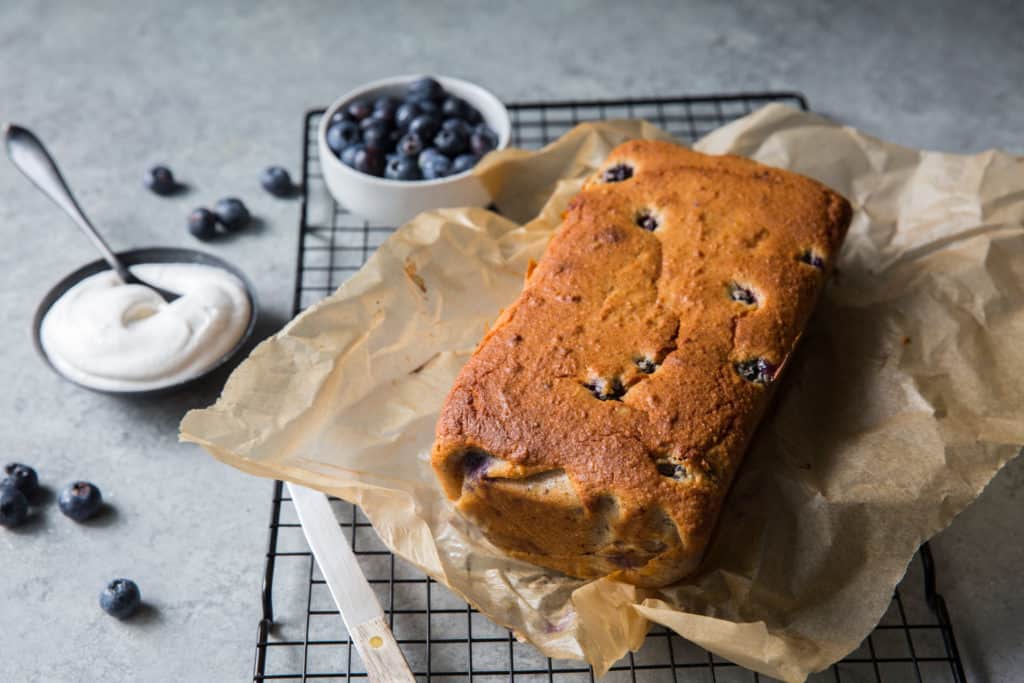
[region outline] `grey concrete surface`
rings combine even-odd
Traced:
[[[241,195],[262,221],[260,229],[205,248],[238,264],[258,283],[267,334],[286,318],[290,303],[297,205],[262,194],[256,176],[265,164],[279,162],[298,172],[301,113],[366,80],[411,71],[440,72],[479,81],[507,100],[639,96],[781,88],[802,90],[816,109],[888,139],[915,146],[966,152],[995,147],[1024,151],[1024,4],[1017,2],[585,2],[447,3],[213,2],[68,2],[0,2],[0,118],[30,125],[50,145],[89,213],[117,247],[159,245],[197,246],[183,228],[188,209],[229,194]],[[95,480],[113,506],[113,513],[84,528],[69,522],[50,504],[22,531],[0,533],[0,681],[240,681],[251,673],[270,483],[240,474],[176,440],[176,423],[186,409],[211,402],[223,377],[194,390],[161,399],[128,401],[92,394],[56,379],[34,355],[27,332],[35,305],[52,283],[95,255],[87,242],[5,162],[0,162],[0,378],[0,458],[35,463],[45,484],[55,488],[76,477]],[[1015,462],[933,545],[971,681],[1024,680],[1024,592],[1020,583],[1023,463]],[[99,612],[95,596],[105,581],[120,574],[137,579],[151,608],[135,623],[120,624]],[[139,178],[149,163],[166,161],[192,189],[182,196],[162,200],[142,190]]]

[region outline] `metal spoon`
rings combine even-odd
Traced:
[[[85,233],[102,254],[105,260],[123,283],[141,285],[153,290],[165,301],[169,303],[181,297],[179,293],[172,292],[140,280],[120,261],[85,215],[72,194],[53,159],[38,138],[30,130],[14,124],[6,124],[4,132],[7,154],[16,167],[46,195],[60,207]]]

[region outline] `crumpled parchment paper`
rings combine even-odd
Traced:
[[[584,582],[506,558],[452,511],[435,481],[428,459],[436,417],[448,388],[491,321],[518,294],[529,260],[539,258],[568,201],[614,145],[629,138],[666,136],[646,122],[584,124],[540,152],[509,150],[491,156],[477,169],[506,218],[477,208],[425,213],[395,232],[362,269],[333,295],[296,318],[237,367],[216,406],[188,413],[181,425],[182,439],[200,444],[220,460],[253,474],[295,481],[359,504],[387,546],[553,657],[587,659],[599,675],[644,637],[650,620],[664,625],[722,657],[785,681],[800,681],[854,650],[880,618],[918,545],[950,523],[1024,443],[1024,160],[996,151],[970,156],[923,152],[889,144],[809,113],[774,104],[712,133],[695,146],[703,152],[739,154],[815,177],[847,196],[857,210],[837,271],[740,471],[700,574],[659,592],[602,580]]]

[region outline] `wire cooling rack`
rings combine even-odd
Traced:
[[[342,528],[383,607],[403,651],[419,681],[564,682],[594,680],[591,670],[580,662],[548,659],[475,611],[454,594],[390,552],[381,543],[365,517],[352,505],[333,498],[331,504]],[[367,677],[304,538],[294,508],[281,483],[275,481],[262,598],[263,615],[258,627],[253,681],[339,681]],[[851,656],[810,680],[836,682],[868,681],[888,683],[966,681],[945,601],[937,591],[933,557],[925,544],[899,587],[879,626]],[[332,200],[324,185],[317,158],[316,129],[323,110],[307,112],[303,130],[303,182],[294,311],[298,312],[323,298],[356,271],[395,228],[370,224],[344,211]],[[688,142],[771,101],[807,109],[805,99],[797,93],[758,93],[737,95],[577,102],[535,102],[510,105],[514,145],[533,149],[551,141],[581,121],[614,118],[646,118]],[[603,681],[710,683],[771,680],[715,656],[659,626],[651,631],[642,649],[621,659]]]

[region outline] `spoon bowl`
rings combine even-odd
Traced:
[[[41,329],[44,318],[55,302],[69,290],[87,277],[111,269],[106,260],[101,259],[88,263],[61,279],[43,298],[37,308],[32,322],[32,338],[35,349],[44,362],[57,374],[66,380],[90,390],[111,395],[131,397],[165,395],[193,384],[206,377],[225,364],[243,348],[252,336],[258,316],[257,301],[253,285],[243,272],[224,260],[203,252],[182,248],[153,247],[120,252],[116,255],[119,261],[127,266],[160,263],[198,264],[219,268],[233,275],[243,283],[250,305],[249,319],[241,336],[233,347],[201,373],[188,379],[151,389],[137,390],[113,390],[97,388],[71,379],[56,367],[46,352],[41,339]]]
[[[63,210],[92,242],[123,284],[132,284],[144,286],[152,290],[168,303],[178,298],[179,294],[147,283],[135,276],[110,248],[102,236],[84,213],[63,177],[54,159],[36,135],[28,129],[18,125],[9,123],[4,127],[3,136],[8,155],[13,164],[42,192]]]

